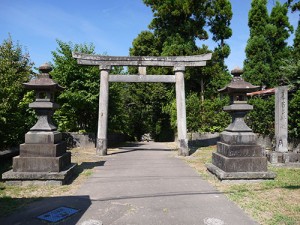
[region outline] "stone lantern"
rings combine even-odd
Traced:
[[[243,80],[241,76],[243,72],[240,68],[236,68],[231,71],[231,73],[233,76],[232,80],[228,85],[218,91],[221,93],[230,95],[230,105],[223,108],[223,110],[229,113],[232,117],[232,123],[224,131],[241,132],[252,132],[251,128],[247,126],[244,120],[245,115],[250,111],[253,110],[253,106],[248,104],[247,103],[247,93],[256,91],[261,87],[255,86]]]
[[[39,67],[40,74],[39,74],[37,79],[34,79],[27,83],[24,83],[25,89],[34,90],[36,94],[36,100],[28,105],[35,110],[39,121],[25,134],[25,143],[20,145],[20,155],[13,158],[13,169],[3,174],[2,178],[8,183],[17,185],[22,184],[65,184],[70,178],[75,167],[75,164],[71,164],[71,153],[66,151],[66,143],[62,139],[62,134],[58,132],[56,126],[52,123],[51,118],[54,112],[59,106],[54,101],[54,93],[65,89],[51,79],[49,73],[52,69],[49,64],[45,63]]]
[[[32,80],[28,83],[24,83],[25,88],[31,90],[35,90],[36,98],[35,102],[29,104],[29,107],[35,109],[38,119],[37,123],[29,130],[33,131],[56,131],[56,126],[52,123],[51,118],[54,112],[59,106],[59,105],[54,102],[54,96],[55,92],[64,90],[64,88],[52,80],[49,73],[52,69],[49,64],[45,63],[39,67],[40,74],[37,79]]]
[[[253,179],[274,179],[275,174],[267,171],[267,158],[264,156],[262,147],[257,144],[257,137],[247,125],[244,120],[246,114],[253,109],[253,106],[247,104],[247,93],[255,91],[259,89],[259,86],[255,86],[243,80],[241,76],[243,72],[240,68],[236,68],[231,72],[233,77],[230,83],[218,92],[230,95],[230,105],[223,108],[223,110],[229,113],[232,117],[232,122],[220,135],[220,141],[217,145],[217,152],[212,154],[212,164],[207,164],[208,170],[217,176],[220,180]]]

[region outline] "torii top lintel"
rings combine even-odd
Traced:
[[[201,54],[203,55],[183,56],[136,56],[110,56],[94,55],[72,52],[72,57],[77,59],[78,64],[85,65],[111,66],[155,66],[176,67],[174,66],[181,67],[194,67],[205,66],[207,61],[211,59],[213,53]]]

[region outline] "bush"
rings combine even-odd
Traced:
[[[187,96],[186,101],[187,126],[188,132],[220,132],[224,130],[230,123],[230,118],[231,118],[229,114],[223,111],[223,107],[228,104],[230,98],[222,98],[206,99],[202,102],[199,95],[192,93]],[[169,106],[164,109],[170,114],[171,120],[171,124],[174,130],[176,127],[177,116],[176,113],[176,101],[174,100]]]
[[[254,133],[258,133],[263,135],[264,136],[268,136],[273,137],[275,133],[275,97],[273,96],[267,97],[269,98],[254,97],[249,100],[249,104],[253,105],[253,109],[246,117],[246,122],[248,126],[252,129]]]
[[[291,138],[295,138],[299,139],[300,137],[300,90],[297,91],[297,92],[292,95],[292,99],[289,102],[289,106],[288,104],[289,110],[288,109],[289,114],[288,120],[289,128],[289,137]]]

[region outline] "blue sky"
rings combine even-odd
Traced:
[[[0,42],[7,38],[10,33],[14,41],[18,41],[29,53],[32,61],[34,62],[36,67],[47,61],[52,61],[52,56],[51,51],[55,51],[57,47],[56,38],[65,42],[82,43],[93,43],[96,47],[96,52],[100,54],[104,53],[115,56],[127,56],[133,40],[142,31],[148,29],[148,25],[152,19],[152,14],[151,9],[145,6],[141,0],[85,0],[87,1],[71,0],[0,0]],[[231,53],[226,62],[230,70],[237,66],[242,67],[245,56],[244,50],[249,37],[248,18],[248,13],[251,4],[251,0],[231,0],[233,12],[233,18],[231,22],[231,27],[233,31],[233,35],[228,41],[231,48]],[[299,17],[299,13],[290,14],[290,23],[296,28]],[[207,44],[212,50],[216,45],[212,40],[196,42],[200,45]],[[275,3],[275,1],[269,0],[268,6],[270,10]],[[288,42],[292,45],[293,34]]]

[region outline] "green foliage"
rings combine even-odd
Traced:
[[[300,21],[299,19],[298,24],[297,29],[296,29],[294,41],[293,46],[293,53],[295,58],[300,59]]]
[[[292,138],[300,138],[300,90],[297,91],[297,92],[293,94],[292,98],[289,102],[288,108],[289,107],[288,111],[289,117],[288,116],[289,132],[289,137]]]
[[[271,47],[272,57],[273,55],[273,61],[271,65],[271,69],[272,73],[268,76],[270,81],[268,82],[274,86],[280,85],[281,80],[285,78],[286,74],[280,73],[280,69],[284,63],[284,59],[285,60],[291,57],[291,51],[287,44],[287,40],[293,31],[293,27],[290,25],[287,14],[288,12],[288,8],[287,4],[280,5],[280,2],[276,2],[276,4],[273,8],[270,15],[270,24],[274,27],[274,31],[269,33],[268,36],[269,43]]]
[[[175,88],[161,83],[154,83],[150,84],[146,83],[134,83],[127,85],[128,90],[128,94],[126,96],[126,110],[130,116],[130,120],[129,125],[132,132],[130,136],[133,136],[135,139],[140,140],[141,136],[146,133],[150,133],[152,137],[156,140],[170,140],[173,132],[170,128],[169,116],[161,110],[165,104],[167,104],[175,93],[171,89]]]
[[[213,0],[211,2],[210,0],[210,5],[208,10],[209,12],[209,20],[208,24],[210,27],[210,31],[213,35],[212,39],[216,42],[219,42],[218,46],[215,50],[215,51],[219,56],[221,59],[222,66],[224,67],[224,59],[228,57],[230,53],[230,47],[229,45],[225,43],[225,40],[230,38],[232,35],[232,30],[230,27],[230,22],[232,18],[233,13],[232,12],[231,4],[229,0]]]
[[[198,131],[202,125],[203,132],[209,130],[208,126],[212,126],[211,131],[218,131],[223,129],[225,125],[223,124],[224,118],[218,118],[218,114],[214,119],[208,117],[203,119],[199,117],[201,110],[207,111],[209,115],[217,111],[222,110],[220,107],[217,90],[225,85],[230,80],[230,76],[224,66],[224,58],[228,57],[231,48],[224,41],[231,36],[230,22],[232,15],[230,2],[226,0],[198,1],[183,0],[167,1],[153,1],[143,0],[147,6],[151,7],[154,17],[149,27],[152,31],[143,31],[134,39],[132,48],[130,48],[130,55],[142,56],[145,55],[170,56],[187,55],[198,55],[211,52],[207,46],[198,47],[196,44],[196,39],[207,39],[208,35],[204,28],[209,18],[210,20],[209,25],[213,34],[213,40],[220,41],[219,48],[215,50],[212,61],[208,63],[207,67],[199,68],[187,68],[185,72],[185,84],[186,93],[190,93],[187,99],[187,121],[189,130]],[[174,131],[176,127],[176,105],[174,87],[166,84],[134,84],[129,86],[127,99],[130,99],[131,111],[133,108],[139,113],[133,117],[139,119],[140,123],[131,123],[134,131],[139,136],[144,133],[150,132],[155,139],[159,139],[163,136],[170,132],[170,122]],[[167,68],[147,68],[147,74],[169,74],[173,73],[171,69]],[[129,73],[137,73],[136,69],[129,68]],[[200,100],[206,98],[212,99],[205,101],[204,105]],[[201,91],[201,97],[198,96]]]
[[[267,0],[252,0],[251,4],[251,8],[249,12],[249,16],[248,25],[250,29],[250,37],[252,37],[260,35],[265,33],[266,31],[266,27],[269,22],[268,15],[267,6],[266,8],[267,2]]]
[[[223,107],[229,103],[229,98],[217,98],[213,99],[207,99],[202,103],[201,116],[201,127],[200,125],[198,131],[203,132],[220,132],[224,130],[230,123],[231,118],[229,114],[223,111]]]
[[[299,90],[300,86],[300,58],[297,59],[296,57],[290,57],[281,61],[281,66],[278,71],[278,73],[284,74],[283,80],[290,88],[290,90]]]
[[[294,3],[294,0],[287,0],[288,7],[289,6],[292,10],[292,12],[299,11],[300,9],[300,1],[298,0],[296,0]]]
[[[288,15],[287,17],[288,9],[288,8],[286,4],[281,5],[280,2],[277,1],[275,6],[273,8],[270,15],[270,21],[269,19],[270,24],[274,25],[277,31],[273,33],[273,35],[269,37],[271,44],[273,53],[277,53],[283,50],[287,45],[287,40],[292,32],[293,32],[293,28],[289,22]]]
[[[291,49],[287,45],[287,40],[291,32],[293,32],[293,28],[290,24],[287,16],[288,10],[288,5],[286,4],[281,5],[279,1],[277,1],[271,12],[270,16],[268,15],[267,6],[267,0],[253,0],[249,14],[250,37],[246,47],[246,59],[244,62],[244,71],[245,69],[244,79],[256,85],[271,87],[280,85],[283,79],[286,79],[286,75],[281,73],[280,69],[291,56]]]
[[[154,30],[154,34],[158,36],[162,43],[169,37],[177,33],[186,40],[193,40],[196,38],[203,39],[207,39],[208,35],[204,28],[206,21],[206,1],[202,0],[193,1],[187,0],[174,0],[170,1],[160,0],[156,1],[150,0],[143,0],[147,6],[151,7],[154,17],[152,21],[149,26],[150,29]]]
[[[270,86],[268,75],[270,75],[271,69],[272,57],[271,48],[268,42],[268,33],[270,32],[271,26],[269,26],[269,18],[266,5],[267,5],[267,0],[253,0],[251,4],[251,8],[249,12],[249,16],[248,23],[250,30],[250,36],[247,43],[246,50],[246,59],[244,62],[244,71],[245,71],[243,76],[245,80],[255,85],[262,85]]]
[[[142,31],[133,41],[133,48],[130,48],[130,55],[137,56],[158,56],[159,54],[159,48],[157,39],[152,32],[148,31]]]
[[[254,97],[249,100],[249,104],[253,105],[253,110],[248,113],[246,117],[246,122],[248,126],[252,129],[254,133],[258,133],[263,135],[267,135],[271,137],[273,137],[275,132],[275,100],[274,96],[270,96],[272,97],[266,98]]]
[[[133,137],[133,130],[131,124],[131,120],[135,119],[131,113],[130,112],[130,108],[128,105],[128,86],[125,82],[125,84],[121,83],[111,83],[109,86],[109,107],[108,112],[109,110],[108,119],[108,133],[112,133],[125,134],[129,136],[129,137]],[[116,74],[120,74],[122,73],[118,73]]]
[[[52,52],[54,63],[54,69],[51,74],[54,80],[55,80],[66,89],[56,98],[58,102],[62,107],[56,111],[54,117],[58,125],[59,130],[63,131],[82,132],[97,132],[99,99],[99,85],[100,81],[99,72],[99,68],[86,66],[78,65],[76,60],[72,56],[72,52],[77,52],[89,54],[95,54],[94,49],[94,45],[66,43],[58,40],[58,46],[57,50]],[[108,132],[112,133],[121,132],[127,134],[129,131],[128,116],[124,111],[124,104],[126,96],[126,90],[121,84],[112,84],[109,88],[110,96],[108,121],[109,127]],[[113,74],[122,74],[123,68],[121,67],[114,67],[111,72]]]
[[[163,46],[161,54],[163,56],[169,56],[188,55],[193,55],[197,49],[197,48],[194,41],[192,40],[190,40],[186,41],[182,36],[177,33],[177,34],[174,35],[167,38],[163,44]]]
[[[229,0],[215,0],[211,1],[210,11],[210,15],[209,20],[210,30],[213,35],[212,39],[217,42],[220,41],[220,43],[221,47],[224,43],[224,40],[230,38],[232,35],[232,30],[230,27],[230,22],[232,18],[233,12],[232,14],[231,4]]]
[[[220,132],[224,130],[230,123],[230,118],[229,114],[223,111],[223,107],[229,103],[229,98],[216,98],[212,100],[210,99],[201,100],[200,96],[195,93],[190,93],[186,99],[187,126],[188,132]],[[164,108],[164,111],[169,113],[171,116],[171,125],[175,130],[176,124],[176,101],[174,100],[171,104]]]
[[[10,35],[0,46],[0,112],[0,149],[5,147],[18,145],[23,141],[24,135],[32,124],[33,117],[32,116],[32,111],[28,110],[28,104],[30,101],[30,94],[25,95],[25,91],[22,84],[25,82],[29,81],[32,65],[29,58],[29,54],[23,52],[22,48],[18,43],[14,43]]]
[[[249,39],[247,43],[246,50],[246,59],[244,62],[244,67],[245,73],[243,74],[243,78],[254,85],[258,85],[261,86],[265,85],[268,87],[273,86],[269,82],[269,77],[267,76],[271,74],[271,69],[270,65],[273,59],[272,58],[271,50],[266,39],[263,35],[259,35]]]
[[[54,69],[51,74],[54,80],[55,80],[66,89],[58,96],[57,101],[62,107],[56,111],[54,117],[58,124],[59,130],[66,131],[75,131],[84,130],[88,132],[95,132],[97,127],[98,109],[99,83],[99,69],[94,67],[82,66],[77,64],[76,59],[72,58],[72,51],[90,54],[94,54],[94,46],[85,44],[81,45],[63,42],[58,40],[58,46],[57,50],[52,52],[54,63]]]

